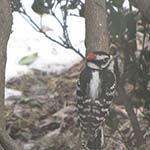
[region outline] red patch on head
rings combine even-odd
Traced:
[[[92,60],[96,59],[96,55],[93,53],[89,53],[87,56],[87,60]]]

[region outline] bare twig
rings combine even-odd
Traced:
[[[52,14],[61,26],[62,27],[64,32],[65,32],[65,37],[64,35],[65,41],[61,39],[63,43],[60,42],[56,40],[51,37],[45,32],[41,29],[42,28],[38,26],[34,21],[28,14],[22,6],[22,11],[20,13],[23,18],[31,25],[34,30],[41,33],[47,38],[53,42],[67,49],[71,49],[80,56],[81,56],[82,59],[85,59],[84,55],[79,51],[81,50],[74,48],[76,47],[73,47],[70,41],[67,29],[66,30],[66,26],[64,29],[64,26],[61,22],[56,16],[55,14],[54,16],[54,11]]]
[[[67,45],[72,47],[72,46],[69,36],[67,28],[68,28],[67,23],[67,19],[68,11],[67,6],[68,8],[68,0],[66,0],[66,3],[64,9],[62,9],[61,13],[62,11],[63,21],[63,34],[65,41],[64,45],[65,44],[67,44]]]

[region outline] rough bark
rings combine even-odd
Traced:
[[[134,6],[138,8],[143,15],[146,20],[146,22],[147,20],[149,24],[150,22],[150,0],[130,0],[130,1]]]
[[[108,52],[109,42],[107,26],[107,20],[105,4],[105,0],[86,0],[85,7],[85,17],[86,31],[85,35],[86,33],[85,46],[86,44],[87,53],[91,52],[92,51],[99,51],[97,50]]]
[[[8,43],[9,36],[11,32],[12,17],[10,8],[7,0],[0,0],[0,125],[3,129],[4,127],[4,118],[3,114],[4,106],[4,93],[5,77],[5,71],[6,57],[7,41]]]
[[[9,4],[7,0],[0,0],[0,150],[18,150],[20,149],[13,141],[6,132],[5,129],[4,111],[4,97],[5,79],[5,75],[6,57],[6,53],[8,40],[11,32],[12,19],[12,15],[11,10]]]

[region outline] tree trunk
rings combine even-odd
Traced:
[[[20,149],[9,136],[6,132],[5,129],[4,111],[4,97],[5,79],[5,73],[6,57],[6,53],[8,40],[11,32],[12,19],[12,15],[11,11],[10,6],[7,0],[0,0],[0,150],[20,150]]]
[[[107,27],[107,20],[106,11],[105,0],[86,0],[85,7],[85,16],[86,32],[86,36],[85,43],[87,51],[87,53],[91,52],[92,51],[103,51],[108,52],[109,44],[108,32]]]
[[[107,22],[106,7],[105,0],[86,0],[85,3],[85,38],[86,54],[87,54],[94,51],[100,51],[109,52],[109,42],[107,26]],[[98,138],[92,142],[90,143],[88,141],[88,147],[90,145],[91,148],[90,149],[94,150],[99,149],[99,150],[103,149],[101,147],[100,138],[98,141],[99,136],[97,136]]]
[[[4,109],[4,95],[5,79],[5,71],[6,57],[7,41],[8,43],[9,36],[11,32],[12,17],[9,5],[7,0],[0,0],[0,124],[1,128],[4,128],[5,124],[4,121],[4,117],[3,113]]]

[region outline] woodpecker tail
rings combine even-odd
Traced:
[[[103,129],[101,126],[101,129],[100,129],[98,134],[96,138],[93,140],[89,140],[85,142],[86,141],[82,142],[83,147],[87,150],[102,150],[102,149],[104,145],[104,136]]]

